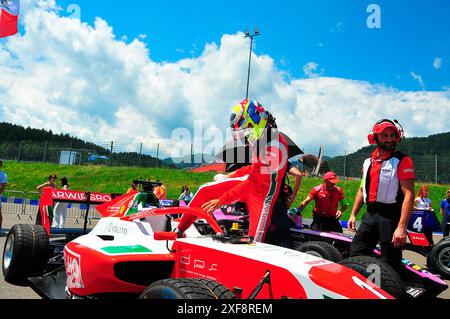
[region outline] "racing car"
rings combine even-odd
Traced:
[[[235,299],[302,299],[306,298],[323,299],[331,298],[378,299],[390,299],[394,297],[351,268],[302,252],[257,242],[238,229],[223,231],[212,216],[197,208],[188,207],[145,207],[135,210],[137,194],[131,193],[95,207],[103,217],[89,233],[74,239],[65,246],[62,256],[65,265],[48,273],[40,268],[30,272],[23,272],[33,289],[43,297],[56,298],[89,299],[123,297],[150,299]],[[207,223],[213,230],[213,234],[206,236],[199,233],[195,225],[190,226],[181,239],[174,231],[181,221],[173,218],[187,213]],[[7,235],[14,236],[16,242],[33,235],[37,240],[33,243],[48,242],[48,234],[42,226],[33,225],[30,229],[19,227],[20,231]],[[30,265],[48,262],[45,245],[36,245],[21,255],[21,261]],[[395,273],[391,273],[380,260],[365,256],[357,263],[360,267],[375,266],[396,285],[399,279]],[[11,244],[8,267],[4,264],[3,271],[14,273],[19,264],[14,261],[18,256]]]
[[[427,265],[431,270],[437,272],[441,277],[450,278],[450,237],[445,237],[435,244],[434,243],[432,237],[433,232],[441,232],[441,226],[434,212],[429,210],[414,209],[407,228],[407,235],[409,239],[408,243],[404,245],[403,250],[412,251],[426,257]],[[333,244],[341,253],[345,257],[349,256],[350,244],[353,237],[340,234],[313,231],[305,225],[302,229],[295,228],[291,229],[292,235],[300,244],[312,241],[325,241]],[[411,265],[410,261],[403,260],[404,264]],[[414,269],[419,269],[419,266],[413,265]],[[376,249],[375,254],[380,252]]]
[[[433,246],[429,235],[434,231],[440,231],[440,224],[435,215],[431,211],[423,210],[415,210],[410,220],[407,232],[410,242],[404,246],[404,250],[410,250],[427,257],[429,270],[419,266],[404,258],[402,260],[402,271],[399,275],[402,279],[402,287],[408,296],[415,298],[420,297],[436,297],[449,286],[441,279],[430,271],[436,271],[442,276],[447,276],[450,272],[450,239],[446,237]],[[354,237],[344,234],[311,230],[308,224],[303,224],[299,227],[294,227],[290,229],[296,250],[303,252],[357,269],[365,271],[358,266],[353,264],[353,260],[357,260],[361,257],[350,257],[350,245]],[[231,223],[238,221],[244,228],[248,223],[245,208],[235,209],[234,205],[227,205],[214,212],[214,214],[220,225],[229,228]],[[381,257],[381,250],[379,246],[374,250],[374,257]],[[297,213],[301,215],[300,211],[294,209]]]

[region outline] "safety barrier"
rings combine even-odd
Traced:
[[[38,192],[32,191],[34,192],[27,192],[26,195],[26,199],[24,208],[23,213],[24,218],[27,220],[34,220],[35,215],[36,216],[39,209],[39,196]]]
[[[39,196],[38,192],[32,191],[28,192],[18,191],[12,191],[6,190],[0,198],[2,205],[2,214],[14,215],[14,219],[23,220],[35,220],[39,207]],[[68,211],[67,218],[73,219],[75,224],[84,223],[85,214],[87,209],[87,204],[68,203]],[[97,220],[101,218],[100,214],[96,211],[95,206],[97,205],[91,205],[89,211],[88,220],[89,224],[92,224],[92,220]]]
[[[1,198],[2,208],[2,214],[9,214],[14,215],[14,219],[20,219],[24,212],[26,200],[26,193],[21,191],[13,191],[5,190]]]

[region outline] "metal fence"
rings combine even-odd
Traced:
[[[97,165],[139,167],[159,167],[164,160],[165,164],[175,167],[174,163],[185,163],[182,167],[199,166],[204,162],[213,162],[215,157],[210,154],[202,156],[205,152],[203,146],[193,144],[183,149],[176,150],[176,145],[165,143],[154,142],[145,143],[101,142],[92,144],[92,148],[77,148],[74,143],[60,144],[56,145],[50,142],[38,143],[34,142],[6,143],[0,144],[0,159],[30,162],[40,162],[58,164],[81,165]],[[414,163],[417,181],[427,183],[450,184],[450,156],[427,155],[421,156],[411,155]],[[331,157],[325,157],[325,161],[321,167],[325,170],[333,170],[341,177],[360,177],[363,161],[372,155],[370,153],[364,154],[359,153],[355,155],[335,154]],[[174,154],[185,154],[180,157],[172,158],[173,162],[166,160]],[[306,149],[304,153],[310,153]]]
[[[31,221],[35,220],[39,207],[38,192],[32,192],[12,191],[6,190],[1,198],[2,206],[2,214],[14,216],[14,220]],[[83,224],[87,208],[87,204],[69,203],[68,206],[68,211],[67,218],[72,220],[73,224]],[[95,210],[96,205],[91,204],[89,210],[88,221],[91,225],[93,220],[97,220],[101,218],[101,215]]]
[[[169,149],[172,145],[168,144],[154,143],[146,143],[132,144],[116,142],[101,142],[95,145],[92,144],[92,148],[78,148],[72,143],[59,143],[57,144],[49,142],[29,142],[23,141],[19,143],[6,143],[0,144],[0,158],[4,160],[12,160],[21,162],[38,162],[71,165],[92,165],[125,166],[156,167],[161,165],[161,159],[170,157],[170,153],[163,153],[162,149]],[[190,160],[190,155],[186,157]],[[193,146],[190,150],[194,151]]]

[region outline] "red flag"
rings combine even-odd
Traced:
[[[18,33],[18,21],[19,11],[20,7],[19,0],[0,0],[0,38],[10,36]]]

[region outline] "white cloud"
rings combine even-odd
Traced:
[[[424,84],[422,76],[417,74],[413,71],[411,71],[410,74],[413,79],[418,82],[421,87],[424,92],[425,90],[425,84]]]
[[[433,67],[437,70],[441,68],[442,64],[442,58],[438,57],[436,57],[433,62]]]
[[[226,129],[231,107],[245,96],[248,59],[248,43],[242,39],[244,34],[224,35],[219,43],[208,43],[195,58],[185,59],[170,63],[157,63],[150,58],[150,49],[139,39],[126,43],[116,38],[111,27],[103,19],[97,19],[92,26],[74,19],[60,17],[53,1],[42,1],[34,5],[25,0],[26,9],[23,16],[26,34],[0,42],[0,120],[70,134],[94,142],[120,141],[124,145],[143,142],[150,146],[161,142],[161,151],[176,145],[170,138],[174,128],[185,127],[193,132],[194,120],[203,119],[203,129]],[[365,145],[367,133],[372,125],[381,118],[397,118],[404,126],[407,136],[423,136],[449,130],[446,121],[450,112],[450,91],[436,92],[406,92],[366,82],[320,76],[324,73],[315,62],[309,62],[304,69],[309,79],[294,79],[276,68],[271,56],[254,54],[249,95],[264,104],[276,117],[280,128],[305,149],[317,151],[319,144],[324,144],[326,151],[342,152],[346,149],[352,152]],[[412,76],[424,87],[420,76],[411,71]]]
[[[317,73],[318,69],[318,64],[314,62],[308,62],[303,68],[304,73],[307,77],[314,78],[318,77],[323,75],[324,71],[322,68],[319,73]]]

